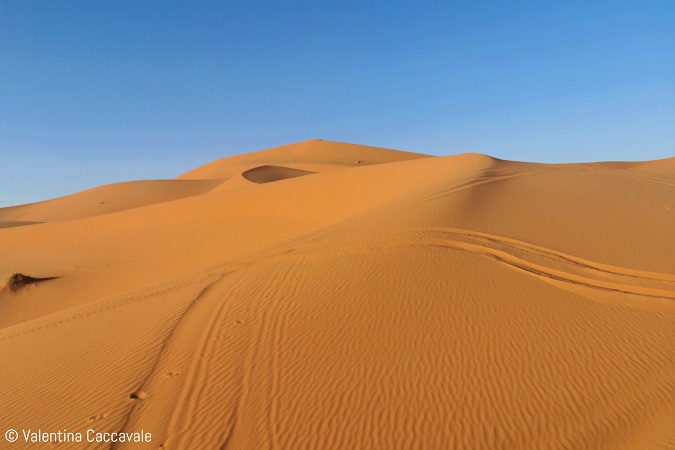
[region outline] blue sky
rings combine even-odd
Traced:
[[[543,162],[658,159],[675,155],[675,3],[671,0],[621,1],[488,1],[406,2],[340,1],[231,2],[148,0],[68,1],[0,0],[0,153],[3,169],[0,179],[0,206],[50,198],[107,183],[137,179],[170,178],[216,158],[314,138],[358,143],[442,155],[477,151],[502,158]]]

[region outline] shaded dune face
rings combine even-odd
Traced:
[[[0,279],[11,280],[11,273],[26,274],[21,290],[0,289],[0,423],[17,428],[152,432],[153,442],[112,448],[239,449],[351,448],[409,449],[668,449],[675,441],[675,235],[675,169],[671,161],[551,165],[502,161],[478,153],[439,157],[324,141],[309,141],[212,162],[167,182],[131,184],[65,197],[46,206],[0,211],[0,220],[20,223],[0,229]],[[104,192],[116,207],[102,214],[96,202]],[[64,443],[59,448],[111,448]],[[11,448],[33,448],[18,441]]]
[[[243,177],[252,182],[260,184],[272,182],[308,175],[315,173],[310,171],[303,170],[280,166],[270,165],[265,165],[244,171],[242,174]]]

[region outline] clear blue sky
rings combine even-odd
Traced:
[[[675,0],[549,1],[322,1],[179,1],[157,0],[62,1],[0,0],[0,206],[49,198],[116,181],[172,177],[216,158],[313,138],[352,142],[442,155],[477,151],[502,158],[545,162],[656,159],[675,155]]]

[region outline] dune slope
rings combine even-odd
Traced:
[[[119,183],[91,189],[67,196],[30,204],[0,208],[0,223],[4,223],[8,226],[19,223],[28,224],[59,221],[76,219],[131,209],[206,193],[218,185],[218,181],[204,180],[150,180],[143,181]]]
[[[0,399],[0,423],[24,428],[152,432],[152,443],[116,444],[113,448],[293,449],[298,448],[673,448],[675,434],[675,174],[668,160],[623,165],[612,163],[557,165],[508,162],[473,153],[441,158],[323,141],[307,142],[221,160],[191,171],[174,181],[211,183],[204,190],[102,214],[77,215],[77,198],[49,216],[69,220],[0,229],[0,276],[19,271],[37,277],[59,277],[14,291],[0,290]],[[61,443],[58,448],[111,448],[110,444]],[[11,448],[32,448],[20,441]]]

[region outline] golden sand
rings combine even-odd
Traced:
[[[0,209],[0,277],[7,281],[12,273],[50,279],[0,291],[0,448],[36,448],[21,438],[9,447],[2,436],[6,428],[127,433],[152,432],[152,442],[114,444],[113,448],[218,449],[486,449],[675,448],[675,159],[638,163],[540,164],[503,161],[477,154],[439,157],[316,140],[215,161],[171,180],[114,184],[43,202]],[[64,442],[56,448],[111,448],[111,443]]]

